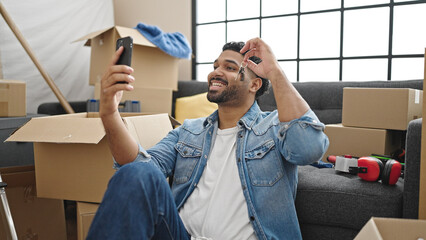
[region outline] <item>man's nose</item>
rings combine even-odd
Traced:
[[[223,71],[219,68],[217,68],[213,70],[209,75],[209,79],[211,79],[215,77],[222,77],[224,76]]]

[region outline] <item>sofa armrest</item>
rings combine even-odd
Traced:
[[[422,128],[422,118],[410,121],[407,129],[405,162],[404,181],[403,206],[403,217],[407,218],[418,219],[419,195],[420,167],[421,138]]]

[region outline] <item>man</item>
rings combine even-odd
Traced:
[[[101,83],[102,87],[100,113],[106,132],[111,151],[119,169],[111,179],[107,190],[91,227],[88,239],[281,239],[301,239],[294,201],[297,187],[297,165],[309,164],[320,159],[328,147],[328,139],[323,132],[324,127],[284,74],[269,46],[256,37],[245,43],[229,43],[225,45],[221,54],[214,62],[214,69],[208,76],[208,99],[218,104],[218,110],[207,118],[187,120],[178,128],[173,130],[155,146],[148,150],[141,148],[129,135],[117,110],[122,91],[131,91],[134,79],[131,75],[133,71],[130,67],[114,65],[123,50],[118,49]],[[263,93],[268,83],[268,78],[274,90],[277,107],[275,112],[261,112],[255,100],[259,92]],[[174,177],[171,191],[165,177]],[[115,84],[125,80],[128,84]]]

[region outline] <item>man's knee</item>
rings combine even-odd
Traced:
[[[135,190],[139,188],[145,188],[148,186],[155,186],[162,185],[162,183],[166,181],[165,177],[155,164],[151,162],[133,162],[124,165],[114,174],[110,181],[109,185],[126,186],[126,188],[137,188]]]

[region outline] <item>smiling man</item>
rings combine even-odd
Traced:
[[[138,145],[128,133],[119,115],[118,106],[123,90],[131,92],[134,79],[131,75],[133,68],[115,64],[122,51],[121,47],[116,53],[101,82],[102,87],[100,113],[106,132],[110,148],[118,170],[111,179],[107,190],[90,229],[88,239],[283,239],[301,239],[294,201],[296,196],[297,180],[297,165],[309,164],[319,160],[328,147],[328,139],[323,132],[324,127],[285,75],[268,45],[258,38],[254,38],[245,43],[228,42],[214,63],[214,69],[208,76],[209,89],[208,100],[218,104],[218,110],[206,118],[187,120],[180,127],[173,130],[155,146],[147,150]],[[255,101],[268,88],[269,80],[274,90],[277,110],[270,112],[262,112]],[[172,177],[174,181],[170,189],[166,177]],[[130,84],[116,84],[123,80]]]

